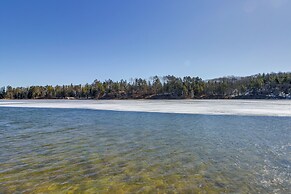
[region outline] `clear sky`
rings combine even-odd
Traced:
[[[291,0],[115,0],[0,0],[0,86],[17,86],[91,83],[95,79],[104,80],[110,78],[114,80],[128,79],[136,77],[147,78],[154,75],[197,76],[207,79],[228,75],[242,76],[266,72],[291,71]]]

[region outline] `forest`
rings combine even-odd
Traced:
[[[3,99],[291,99],[291,73],[287,72],[283,73],[278,73],[259,74],[243,77],[237,77],[231,76],[207,80],[202,80],[201,78],[188,76],[182,78],[171,75],[165,76],[154,76],[148,79],[136,78],[129,81],[125,80],[113,81],[110,79],[103,81],[95,80],[91,83],[75,85],[58,85],[54,86],[50,85],[42,86],[14,87],[9,86],[0,88],[0,98]]]

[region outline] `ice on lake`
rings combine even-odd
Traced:
[[[70,108],[87,109],[104,110],[125,111],[148,112],[173,113],[198,114],[225,115],[232,115],[277,116],[291,116],[291,100],[0,100],[0,107],[19,107],[42,108]]]

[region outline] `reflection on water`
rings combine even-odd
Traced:
[[[145,113],[60,109],[4,108],[0,108],[0,193],[37,193],[41,192],[52,193],[82,192],[93,193],[99,192],[110,193],[148,193],[155,191],[171,193],[179,192],[224,193],[290,193],[291,137],[291,117],[221,116]]]

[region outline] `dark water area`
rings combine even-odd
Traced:
[[[291,181],[291,117],[249,116],[225,116],[157,113],[127,112],[74,109],[10,108],[0,107],[0,193],[71,193],[83,192],[92,193],[149,193],[153,192],[178,193],[285,193],[290,193]]]

